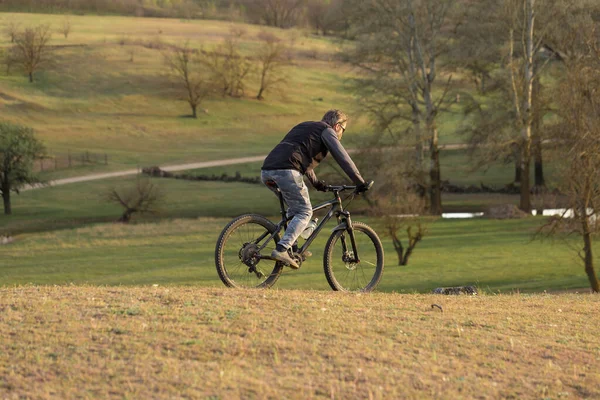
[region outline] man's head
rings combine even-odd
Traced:
[[[334,109],[335,110],[330,110],[326,112],[322,119],[322,121],[328,124],[336,133],[339,139],[341,139],[346,127],[348,119],[347,115],[343,111]]]

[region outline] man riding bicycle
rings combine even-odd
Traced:
[[[321,121],[310,121],[301,123],[290,130],[280,143],[267,156],[261,169],[261,180],[271,190],[275,192],[278,188],[288,206],[288,217],[294,216],[287,226],[285,233],[272,252],[271,257],[295,269],[299,268],[291,253],[292,248],[300,235],[310,222],[312,215],[312,208],[307,187],[303,179],[304,174],[316,190],[325,191],[326,187],[325,183],[319,180],[315,174],[314,169],[330,152],[336,161],[357,187],[358,192],[366,190],[367,185],[349,155],[340,142],[347,126],[348,116],[340,110],[329,110],[323,117]],[[276,184],[275,188],[272,183]]]

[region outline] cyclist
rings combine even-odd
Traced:
[[[324,181],[319,181],[313,169],[330,153],[342,169],[357,186],[357,191],[364,191],[368,186],[340,141],[347,127],[348,118],[346,114],[339,110],[328,110],[320,121],[310,121],[301,123],[292,128],[279,144],[267,156],[261,169],[261,178],[263,183],[275,193],[278,187],[288,207],[288,217],[294,216],[289,223],[284,235],[273,250],[271,257],[295,269],[300,267],[293,258],[292,249],[298,238],[310,221],[312,216],[312,208],[308,191],[303,179],[304,174],[317,191],[326,191],[326,185]]]

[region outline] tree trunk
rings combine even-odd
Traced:
[[[263,100],[263,96],[262,95],[264,90],[262,86],[261,86],[258,93],[256,97],[259,100]]]
[[[583,235],[584,245],[584,253],[585,271],[588,277],[591,287],[592,291],[597,293],[600,292],[600,283],[595,273],[593,264],[592,243],[591,235],[587,218],[587,213],[584,208],[582,216]]]
[[[11,204],[10,195],[10,191],[6,191],[5,193],[4,190],[2,194],[4,206],[4,213],[5,215],[9,215],[12,214]]]
[[[531,205],[530,182],[530,147],[526,145],[523,148],[523,153],[521,161],[521,168],[520,175],[521,173],[520,192],[520,203],[519,208],[523,211],[529,213],[531,212]]]
[[[543,168],[542,149],[541,140],[535,140],[533,144],[534,162],[535,178],[534,185],[538,187],[545,187],[545,181],[544,177]]]
[[[396,228],[392,227],[388,227],[388,231],[392,240],[393,245],[398,257],[398,265],[401,266],[403,265],[404,257],[403,258],[404,250],[401,242],[398,238],[397,235]]]
[[[439,154],[438,141],[438,134],[437,130],[434,126],[431,130],[432,136],[430,152],[431,152],[430,179],[430,196],[431,214],[436,215],[442,215],[441,184],[441,178]]]
[[[118,222],[125,223],[125,224],[130,222],[133,211],[129,210],[126,210],[119,219]]]
[[[10,195],[10,185],[7,181],[3,181],[5,182],[2,182],[2,194],[4,206],[4,214],[7,215],[13,214],[12,213]]]
[[[533,95],[534,65],[533,55],[534,47],[534,38],[533,34],[534,30],[535,14],[534,10],[535,4],[535,0],[526,0],[526,30],[525,41],[526,53],[524,77],[524,98],[523,100],[521,138],[522,142],[521,177],[520,209],[528,213],[531,211],[530,186],[530,180],[529,173],[531,157],[532,129],[532,99]]]
[[[29,75],[29,82],[32,83],[33,83],[33,73],[31,72],[27,75]]]
[[[196,119],[197,119],[197,105],[190,104],[192,111],[192,117]]]
[[[533,100],[534,108],[532,126],[532,147],[534,162],[534,185],[539,188],[545,186],[545,181],[543,171],[542,146],[542,128],[543,124],[541,106],[540,108],[541,84],[538,77],[533,81]]]
[[[419,171],[423,171],[423,158],[424,151],[422,137],[420,120],[419,111],[417,107],[413,106],[412,117],[412,123],[416,141],[415,148],[415,162]]]

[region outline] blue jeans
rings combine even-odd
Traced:
[[[310,221],[312,216],[312,208],[307,187],[304,182],[302,174],[298,171],[289,169],[291,170],[262,170],[261,177],[263,183],[269,180],[275,181],[281,192],[284,200],[288,206],[287,217],[294,217],[289,223],[284,235],[281,239],[278,244],[287,249],[289,249],[297,240]],[[274,189],[270,189],[276,193]]]

